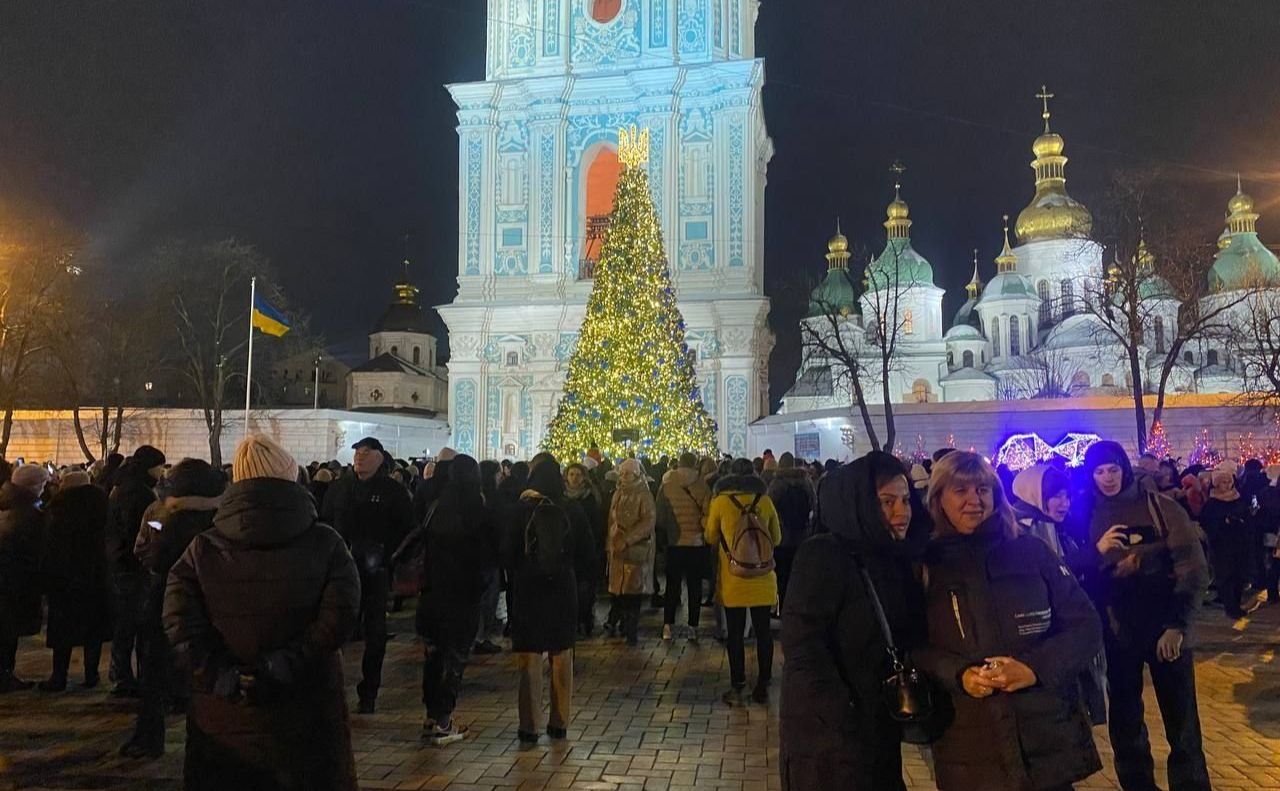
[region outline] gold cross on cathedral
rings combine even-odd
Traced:
[[[895,159],[889,168],[889,171],[894,174],[895,188],[895,200],[899,197],[902,176],[907,170],[906,166],[899,160]]]
[[[1036,98],[1041,99],[1043,106],[1042,116],[1045,125],[1044,129],[1045,133],[1049,133],[1050,129],[1049,124],[1050,112],[1048,103],[1050,99],[1055,97],[1055,94],[1048,92],[1046,85],[1042,84],[1040,92],[1036,94]]]

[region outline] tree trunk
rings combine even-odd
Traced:
[[[881,450],[887,453],[892,453],[896,440],[896,433],[893,409],[890,392],[889,371],[888,359],[884,358],[882,366],[882,387],[885,429],[885,441]]]
[[[14,410],[12,406],[7,406],[4,411],[3,426],[2,431],[0,431],[0,459],[6,456],[11,436]]]
[[[118,405],[115,410],[116,414],[112,434],[112,443],[111,452],[114,453],[118,452],[122,440],[123,406]],[[104,408],[104,413],[106,412],[106,408]]]
[[[1131,347],[1129,352],[1130,374],[1132,381],[1131,391],[1133,396],[1134,410],[1137,434],[1137,446],[1139,455],[1146,453],[1147,437],[1145,410],[1143,395],[1144,389],[1141,374],[1141,370],[1136,347]]]
[[[221,467],[222,463],[221,449],[222,413],[220,408],[216,407],[211,413],[207,413],[206,419],[209,431],[210,464],[215,467]]]
[[[93,464],[96,460],[93,454],[89,448],[86,440],[80,414],[80,407],[77,405],[72,407],[74,433],[75,433],[78,443],[85,457],[88,464]]]
[[[868,408],[861,392],[861,388],[859,386],[855,395],[857,401],[857,405],[870,443],[873,450],[881,450],[878,434]]]

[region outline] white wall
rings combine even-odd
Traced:
[[[331,410],[262,410],[250,412],[250,431],[271,436],[291,452],[300,464],[335,459],[348,463],[354,455],[349,446],[366,435],[378,438],[392,455],[401,458],[435,454],[449,442],[450,430],[445,420],[406,416]],[[207,432],[201,411],[195,410],[161,409],[127,410],[120,451],[127,455],[142,443],[160,448],[172,462],[187,457],[209,459]],[[74,432],[70,411],[17,411],[6,457],[70,464],[86,461]],[[243,412],[227,412],[221,442],[223,461],[229,462],[244,431]],[[93,433],[96,423],[87,411],[81,413],[86,433]],[[86,437],[92,451],[97,452],[91,437]]]

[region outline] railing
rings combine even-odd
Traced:
[[[598,261],[588,258],[579,259],[577,279],[581,281],[594,279],[596,269]]]
[[[604,238],[610,226],[610,215],[591,215],[586,218],[586,228],[584,250],[584,256],[579,260],[578,275],[578,280],[589,280],[594,279],[597,262],[599,258]]]

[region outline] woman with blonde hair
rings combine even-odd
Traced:
[[[1043,541],[1020,531],[993,467],[976,453],[953,452],[934,464],[927,503],[934,526],[933,540],[925,561],[928,648],[916,654],[917,664],[951,695],[955,720],[934,747],[937,781],[940,791],[1062,790],[1102,769],[1077,680],[1101,647],[1101,631],[1096,612],[1072,575]]]

